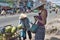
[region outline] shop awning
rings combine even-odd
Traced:
[[[13,7],[13,3],[0,3],[0,6],[7,6],[12,8]]]

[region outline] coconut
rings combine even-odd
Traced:
[[[8,32],[6,33],[11,32],[11,28],[13,28],[11,26],[7,26],[5,29],[5,32]]]
[[[16,27],[12,27],[11,32],[11,33],[15,33],[17,30],[17,28]]]
[[[21,24],[17,26],[18,29],[22,29],[22,24]]]

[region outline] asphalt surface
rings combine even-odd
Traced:
[[[2,26],[9,25],[9,24],[17,26],[19,21],[19,15],[21,14],[18,14],[14,15],[10,15],[4,16],[0,16],[0,28]],[[54,19],[52,18],[56,18],[59,14],[60,15],[59,11],[57,15],[55,12],[49,13],[49,10],[48,13],[47,16],[48,14],[47,19],[47,23],[52,20]],[[38,14],[36,13],[26,13],[27,17],[33,22],[34,21],[33,16]]]
[[[17,15],[13,15],[9,16],[11,15],[5,16],[0,16],[0,27],[2,27],[6,25],[11,25],[9,24],[16,26],[19,24],[19,15],[21,14],[15,14]],[[29,14],[31,13],[27,14],[26,14],[27,16],[30,20],[31,21],[35,20],[33,18],[33,16],[37,14],[33,13]]]

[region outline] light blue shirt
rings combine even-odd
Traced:
[[[30,23],[28,18],[27,18],[23,20],[21,20],[20,18],[19,23],[23,25],[23,27],[27,29],[28,31],[30,28],[30,24],[28,23]]]

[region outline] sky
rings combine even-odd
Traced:
[[[47,0],[48,2],[51,1],[52,3],[56,3],[55,4],[60,6],[60,0]]]
[[[60,3],[60,0],[48,0],[46,1],[50,1],[54,3]]]

